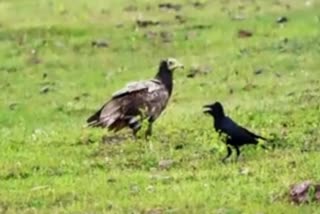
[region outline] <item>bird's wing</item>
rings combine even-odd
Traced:
[[[137,116],[142,108],[147,109],[149,115],[152,111],[152,109],[158,109],[163,110],[161,101],[166,98],[163,91],[164,88],[161,82],[157,80],[150,80],[146,81],[133,82],[128,84],[122,89],[113,94],[112,98],[101,108],[98,112],[88,119],[89,126],[91,122],[94,126],[105,126],[109,127],[119,122],[119,124],[124,124],[123,120],[125,120],[128,115],[133,116]],[[116,130],[119,127],[115,127]],[[156,102],[158,99],[158,103]],[[118,121],[122,121],[121,123]]]
[[[152,117],[152,120],[154,120],[158,117],[160,116],[160,115],[167,105],[169,98],[169,93],[161,82],[154,82],[152,87],[149,87],[148,93],[144,94],[139,94],[144,103],[147,107],[147,109],[148,117]]]
[[[221,131],[230,136],[234,136],[239,135],[239,127],[231,118],[227,117],[226,117],[222,119],[220,123],[220,127]]]
[[[140,92],[146,90],[149,92],[151,92],[159,88],[159,86],[161,83],[160,81],[153,79],[152,80],[142,81],[132,82],[128,83],[125,87],[115,92],[112,96],[113,99],[117,98],[130,94]]]
[[[243,138],[250,137],[248,138],[252,137],[250,136],[234,121],[230,118],[229,117],[225,117],[221,122],[221,131],[223,132],[229,136],[233,138]]]
[[[260,136],[255,134],[243,127],[239,125],[230,118],[228,117],[226,117],[224,121],[223,128],[226,133],[227,134],[234,137],[239,138],[255,138],[253,139],[259,138],[265,140],[267,140],[266,139]]]

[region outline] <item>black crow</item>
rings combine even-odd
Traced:
[[[122,89],[113,94],[111,99],[104,104],[100,109],[87,120],[89,126],[96,127],[107,127],[109,130],[118,131],[126,127],[128,127],[132,129],[135,138],[137,133],[141,128],[141,123],[143,119],[148,119],[148,127],[145,136],[146,138],[152,134],[152,125],[166,107],[172,93],[173,85],[173,71],[178,68],[183,68],[183,65],[173,58],[168,58],[160,62],[159,69],[156,75],[153,79],[144,81],[132,82],[128,84]]]
[[[226,138],[227,150],[227,155],[222,159],[223,163],[232,153],[231,146],[235,148],[237,153],[237,160],[240,154],[240,149],[239,149],[242,145],[249,144],[258,144],[258,139],[267,140],[266,138],[262,137],[251,132],[243,127],[239,125],[230,118],[226,116],[222,105],[220,102],[215,102],[215,103],[203,106],[205,107],[204,113],[210,114],[214,119],[214,127],[216,131],[220,134],[224,134]]]

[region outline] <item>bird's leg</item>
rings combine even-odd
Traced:
[[[266,149],[264,150],[268,150],[268,147],[266,145],[262,144],[261,143],[261,148]]]
[[[148,140],[148,136],[149,138],[152,134],[152,130],[153,120],[151,120],[149,119],[148,123],[148,127],[145,133],[145,139]]]
[[[240,155],[240,150],[238,146],[234,146],[234,147],[236,150],[236,162],[237,162]]]
[[[132,128],[133,132],[133,136],[134,140],[137,140],[138,139],[137,134],[138,132],[141,128],[142,127],[133,129]]]
[[[229,156],[230,158],[231,153],[232,155],[232,151],[230,147],[231,146],[227,146],[227,154],[222,160],[222,161],[224,164],[226,160]]]
[[[129,126],[132,130],[133,132],[133,136],[136,141],[138,139],[137,136],[138,131],[141,129],[141,125],[140,121],[133,117],[129,120]]]

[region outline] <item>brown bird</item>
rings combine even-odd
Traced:
[[[173,85],[173,71],[178,68],[183,68],[183,65],[175,59],[171,58],[160,61],[159,69],[156,75],[153,79],[144,81],[132,82],[128,84],[122,89],[113,94],[111,99],[102,106],[97,112],[87,119],[88,126],[95,127],[107,127],[108,129],[116,132],[126,127],[132,129],[134,137],[136,138],[137,133],[141,128],[141,123],[144,119],[148,119],[148,127],[145,134],[146,138],[152,135],[152,127],[153,123],[160,115],[165,108],[172,93]]]

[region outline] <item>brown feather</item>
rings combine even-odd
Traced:
[[[118,131],[129,125],[130,121],[136,117],[140,116],[139,121],[143,120],[145,118],[152,118],[152,121],[155,121],[166,107],[172,91],[173,86],[172,77],[172,71],[168,67],[168,62],[172,67],[172,60],[160,62],[159,70],[154,79],[146,81],[133,82],[128,84],[122,89],[113,94],[112,98],[87,120],[89,126],[100,127],[107,127],[109,130]],[[176,66],[181,66],[175,60]]]
[[[152,80],[148,81],[138,82],[135,84],[141,84],[136,86],[135,85],[131,85],[130,91],[123,90],[115,94],[112,99],[105,104],[101,109],[91,116],[88,120],[89,126],[98,127],[107,127],[111,130],[117,131],[120,130],[128,125],[128,122],[125,118],[129,116],[137,116],[146,113],[145,117],[154,116],[152,117],[157,118],[165,107],[169,97],[168,93],[160,82]],[[132,90],[135,86],[137,90]]]

